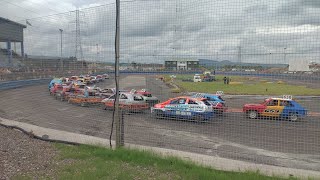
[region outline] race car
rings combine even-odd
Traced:
[[[150,106],[154,106],[155,104],[159,103],[159,99],[157,97],[153,96],[152,96],[151,92],[150,92],[145,89],[137,90],[133,89],[129,92],[133,94],[138,94],[142,96],[145,102],[149,104]]]
[[[161,103],[157,104],[152,108],[151,109],[151,113],[156,117],[172,117],[186,119],[196,119],[197,121],[208,120],[212,119],[213,118],[215,114],[211,104],[207,99],[203,98],[195,98],[187,96],[183,96],[179,97],[173,98]]]
[[[97,75],[96,78],[98,82],[102,82],[104,80],[102,75]]]
[[[224,93],[221,91],[217,91],[217,93],[216,94],[198,93],[195,94],[191,96],[193,97],[196,98],[206,98],[212,105],[213,110],[218,114],[221,115],[225,112],[226,112],[228,108],[227,107],[225,101],[221,96]]]
[[[101,76],[105,79],[109,79],[109,75],[108,74],[104,74]]]
[[[296,121],[300,118],[302,118],[306,116],[308,111],[295,101],[293,99],[292,101],[292,96],[285,96],[282,98],[272,98],[266,99],[263,103],[259,104],[245,104],[243,107],[243,112],[246,114],[248,118],[253,119],[254,119],[260,116],[263,117],[273,117],[284,118],[288,119],[292,121]]]
[[[68,103],[75,104],[77,104],[84,107],[84,106],[95,105],[100,105],[102,100],[104,99],[104,98],[100,96],[96,96],[95,91],[90,90],[89,87],[86,87],[84,93],[82,95],[78,95],[72,96],[68,99]]]
[[[48,86],[48,89],[50,93],[51,88],[56,84],[62,84],[62,80],[59,78],[55,78],[51,80]]]
[[[120,92],[119,95],[119,107],[120,109],[132,112],[140,112],[149,109],[149,105],[146,103],[145,102],[142,96],[128,92]],[[114,106],[115,94],[108,98],[104,99],[101,101],[104,105],[104,109],[112,109]]]
[[[84,91],[85,85],[80,83],[75,83],[65,86],[63,86],[63,89],[56,92],[56,99],[60,99],[61,101],[68,100],[72,97],[74,97],[78,95],[83,95],[84,93]]]
[[[53,85],[50,89],[50,95],[51,95],[55,96],[57,91],[59,91],[63,89],[63,85],[61,84],[56,83],[56,84]]]

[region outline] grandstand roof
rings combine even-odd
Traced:
[[[26,25],[21,24],[10,20],[2,17],[0,17],[0,24],[6,23],[13,24],[19,26],[23,28],[26,28]]]

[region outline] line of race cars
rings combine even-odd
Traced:
[[[145,89],[138,90],[132,89],[130,90],[121,90],[118,92],[119,98],[119,107],[123,110],[132,112],[151,111],[152,115],[158,118],[164,118],[168,117],[173,118],[201,121],[205,121],[213,119],[217,115],[222,115],[226,113],[228,108],[224,99],[222,98],[223,92],[219,91],[215,94],[203,93],[193,93],[187,96],[181,96],[169,99],[161,103],[158,98],[154,96],[150,92]],[[106,74],[102,75],[92,76],[73,76],[69,78],[61,78],[53,79],[49,84],[49,91],[52,96],[62,101],[68,101],[68,103],[77,104],[83,106],[98,105],[103,107],[103,109],[113,109],[116,96],[116,92],[115,88],[103,88],[96,87],[95,83],[103,81],[110,77]],[[296,121],[299,119],[307,116],[307,110],[291,98],[293,97],[287,95],[281,98],[269,98],[259,104],[244,104],[242,110],[248,118],[253,119],[260,117],[274,117]]]

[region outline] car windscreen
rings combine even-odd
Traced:
[[[219,98],[222,102],[223,101],[225,100],[220,96],[218,96],[218,100]]]
[[[208,102],[209,101],[205,99],[201,101],[204,102],[205,105],[210,106],[212,105]]]

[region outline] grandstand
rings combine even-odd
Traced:
[[[24,55],[24,46],[23,29],[27,27],[26,26],[22,24],[0,17],[0,43],[5,44],[7,48],[4,48],[0,49],[0,66],[5,67],[13,67],[20,66],[21,64],[21,60],[23,59]],[[13,43],[14,48],[17,42],[20,46],[20,50],[19,54],[11,48]]]

